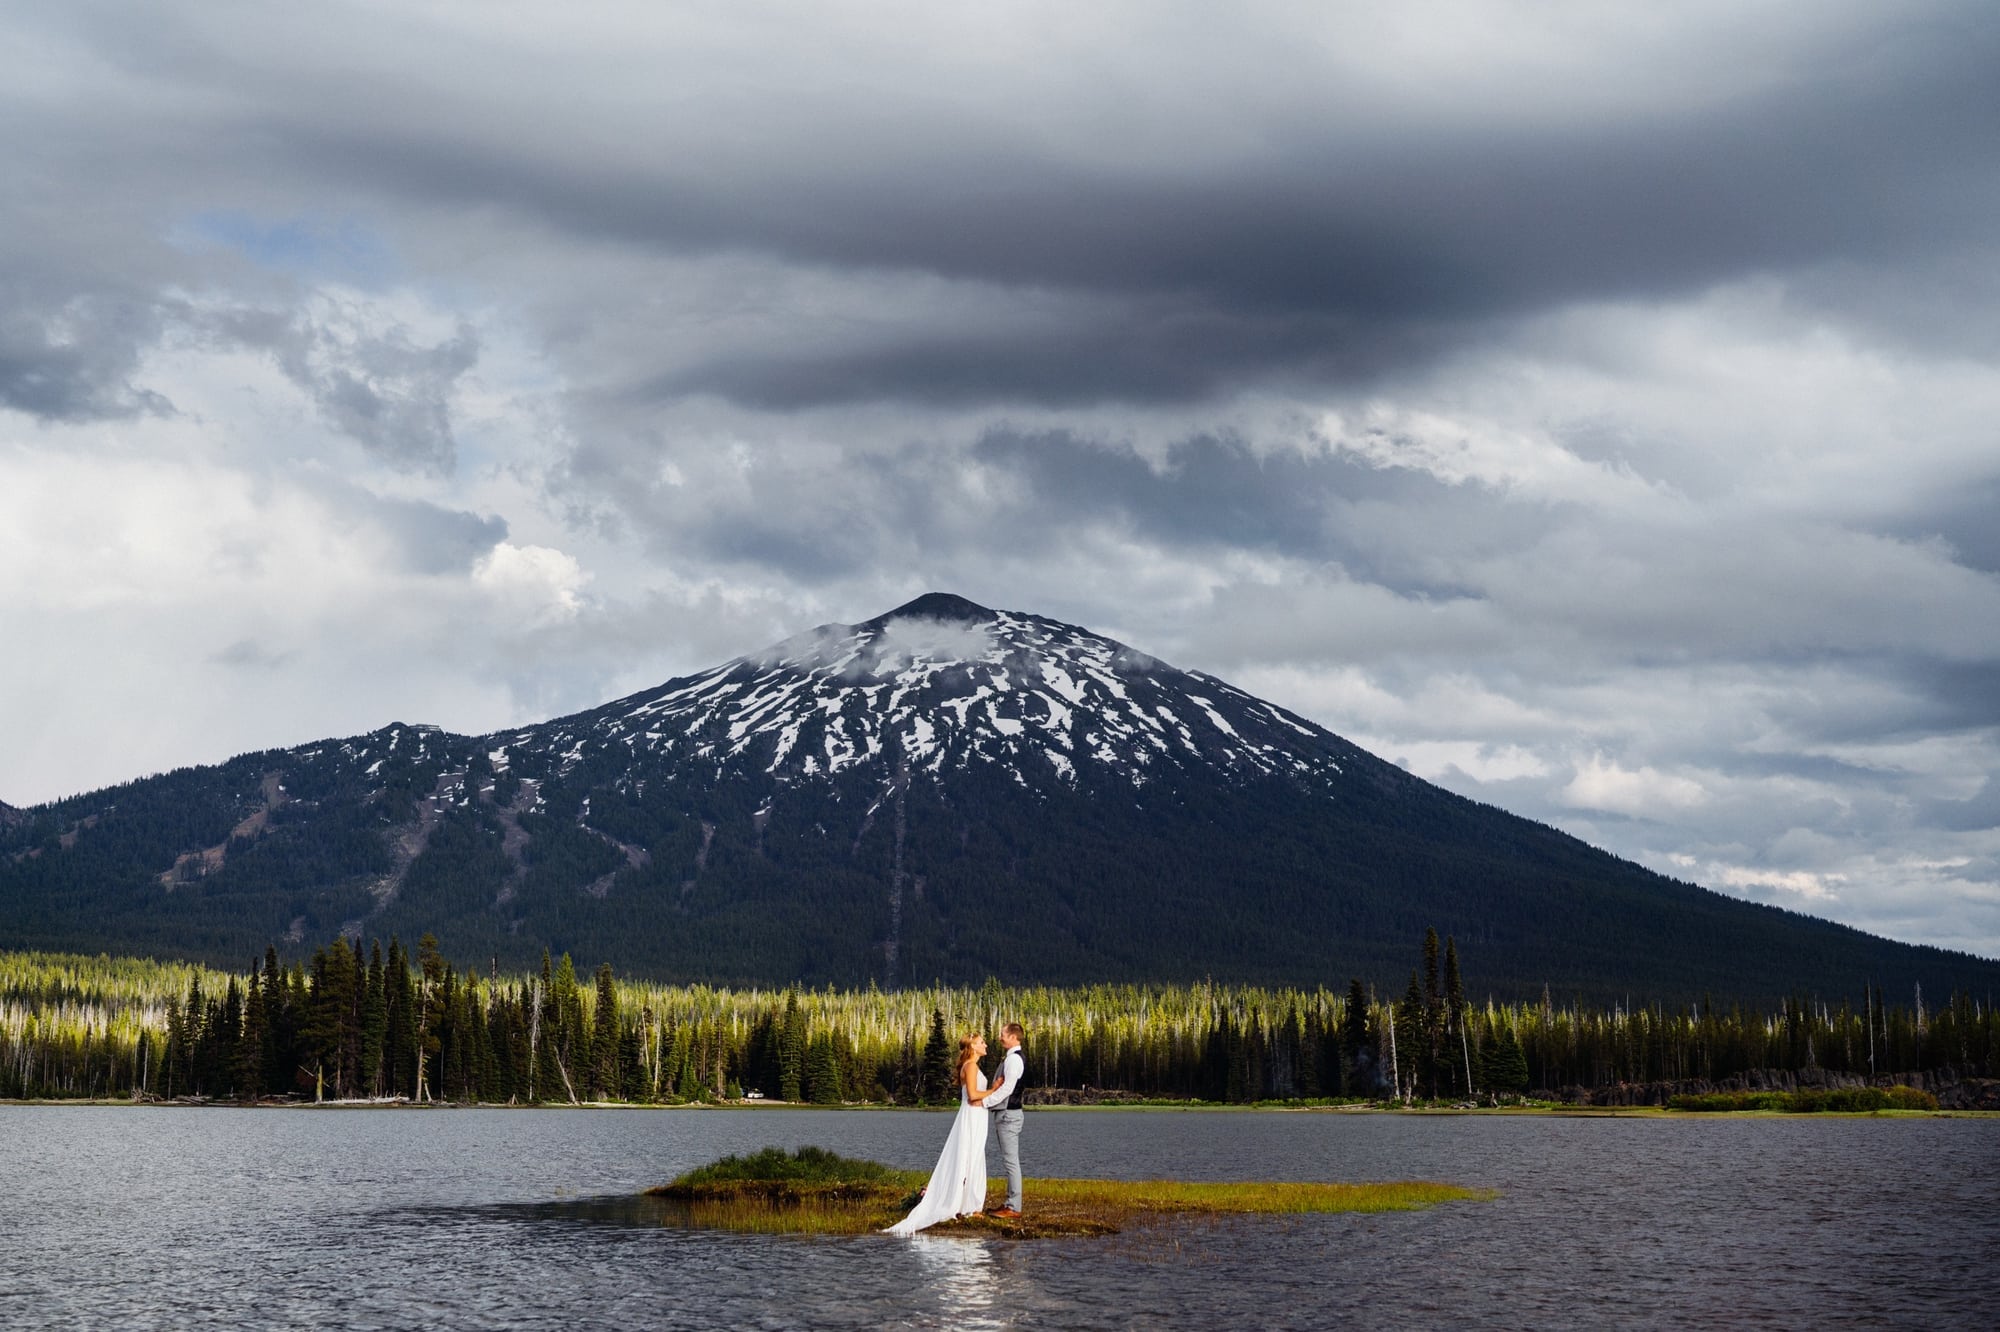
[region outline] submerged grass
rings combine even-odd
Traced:
[[[1022,1218],[966,1217],[935,1226],[932,1233],[984,1234],[1014,1239],[1115,1234],[1135,1224],[1182,1218],[1417,1210],[1450,1201],[1485,1201],[1497,1196],[1494,1192],[1429,1181],[1349,1183],[1129,1181],[1080,1179],[1031,1179],[1024,1184],[1029,1214]],[[689,1226],[753,1233],[857,1234],[883,1230],[908,1212],[925,1177],[810,1147],[791,1154],[772,1147],[745,1157],[728,1157],[648,1191],[670,1209],[670,1219]],[[1002,1185],[994,1180],[988,1201],[998,1203]]]

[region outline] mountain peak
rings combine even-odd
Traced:
[[[498,736],[511,746],[553,750],[561,774],[586,763],[586,749],[656,756],[659,764],[814,786],[872,776],[887,789],[901,789],[913,777],[948,781],[948,774],[973,768],[995,771],[1027,791],[1114,783],[1130,789],[1209,776],[1230,783],[1281,778],[1318,791],[1337,780],[1352,747],[1305,721],[1212,678],[1184,672],[1088,630],[1022,612],[991,609],[952,594],[934,591],[858,625],[828,624],[696,676],[681,678],[569,720]]]
[[[944,621],[983,623],[996,619],[996,612],[960,596],[945,592],[928,592],[875,618],[871,623],[880,623],[899,618],[923,618]]]

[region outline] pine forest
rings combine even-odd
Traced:
[[[619,980],[607,964],[584,976],[565,955],[524,976],[453,966],[428,934],[410,952],[396,939],[361,950],[343,939],[290,961],[273,949],[242,974],[188,964],[36,953],[0,953],[0,1098],[358,1101],[525,1104],[759,1099],[814,1103],[934,1103],[949,1095],[949,1056],[959,1033],[1024,1023],[1030,1080],[1045,1098],[1230,1102],[1351,1100],[1478,1101],[1626,1084],[1711,1083],[1764,1070],[1884,1082],[1941,1069],[1954,1078],[1993,1075],[2000,1030],[1990,999],[1971,995],[1887,997],[1871,986],[1860,1004],[1801,995],[1769,1008],[1705,1001],[1691,1005],[1477,1002],[1463,990],[1457,946],[1431,931],[1414,952],[1407,986],[1385,994],[1355,980],[1340,988],[1274,989],[1226,985],[932,988],[895,990],[729,989]]]

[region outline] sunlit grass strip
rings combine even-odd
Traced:
[[[1444,1202],[1493,1200],[1498,1192],[1432,1181],[1400,1181],[1376,1183],[1113,1181],[1083,1179],[1047,1179],[1023,1184],[1040,1207],[1159,1213],[1246,1214],[1372,1213],[1419,1210]]]
[[[1016,1221],[985,1216],[962,1218],[934,1227],[936,1232],[1030,1238],[1111,1234],[1151,1219],[1412,1211],[1447,1202],[1492,1200],[1496,1192],[1431,1181],[1401,1181],[1374,1183],[1122,1181],[1087,1179],[1030,1179],[1025,1185],[1031,1214]],[[809,1147],[790,1154],[774,1148],[745,1157],[729,1157],[648,1192],[661,1200],[668,1223],[749,1233],[858,1234],[883,1230],[907,1212],[924,1177]],[[1002,1186],[993,1180],[989,1201],[999,1201]]]
[[[855,1235],[885,1230],[905,1213],[892,1199],[884,1199],[865,1204],[854,1200],[808,1198],[787,1206],[773,1206],[768,1199],[747,1196],[686,1203],[666,1202],[671,1223],[691,1228],[753,1234]]]

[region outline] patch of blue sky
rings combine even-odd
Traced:
[[[171,240],[186,249],[223,248],[236,252],[259,266],[308,279],[330,279],[365,287],[380,286],[394,279],[399,268],[386,240],[355,217],[311,215],[269,220],[241,210],[211,210],[192,215],[175,228]]]

